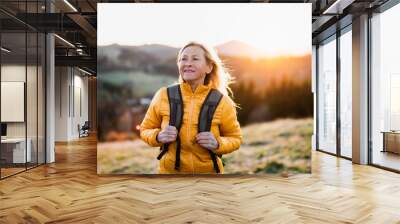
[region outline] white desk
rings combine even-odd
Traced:
[[[12,156],[13,157],[12,162],[15,163],[20,163],[31,162],[31,146],[32,142],[30,138],[26,138],[28,143],[26,149],[26,155],[25,152],[25,138],[7,138],[5,139],[1,139],[2,148],[3,147],[13,147],[12,150],[13,151]]]

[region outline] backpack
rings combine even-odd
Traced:
[[[175,170],[179,170],[180,166],[180,160],[181,142],[179,136],[179,132],[181,127],[183,114],[183,103],[182,96],[179,84],[177,84],[167,88],[168,97],[170,109],[170,116],[169,125],[175,126],[178,132],[176,143],[176,151]],[[201,108],[199,116],[198,127],[198,133],[203,132],[209,132],[211,129],[211,124],[214,114],[219,103],[223,96],[224,95],[215,89],[211,89],[208,94]],[[221,173],[217,162],[217,158],[215,153],[207,149],[213,162],[214,169],[217,173]],[[169,144],[163,144],[160,148],[161,151],[157,158],[159,161],[164,154],[168,151]],[[218,155],[221,159],[223,155]]]

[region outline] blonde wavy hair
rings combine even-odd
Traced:
[[[180,50],[177,57],[177,63],[178,65],[182,53],[187,47],[194,46],[200,47],[204,51],[204,55],[206,59],[207,63],[211,64],[213,68],[211,72],[206,75],[205,79],[204,84],[208,84],[211,80],[211,87],[217,89],[223,94],[229,97],[229,92],[233,97],[233,93],[229,85],[233,83],[234,81],[233,77],[230,74],[219,57],[216,51],[211,47],[203,43],[192,41],[183,46]],[[185,82],[184,81],[181,75],[179,75],[179,83]]]

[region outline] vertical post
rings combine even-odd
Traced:
[[[341,75],[340,48],[340,32],[339,27],[337,27],[336,36],[336,152],[337,156],[341,157],[341,106],[341,90],[340,86],[341,82]]]
[[[26,57],[26,62],[25,67],[26,67],[25,71],[25,75],[24,92],[24,114],[25,132],[25,138],[24,142],[25,150],[25,170],[29,169],[28,168],[27,162],[28,160],[28,149],[27,132],[28,132],[27,125],[28,125],[27,112],[28,107],[27,106],[27,92],[28,88],[27,81],[27,68],[28,64],[27,59],[27,55]],[[27,49],[27,45],[26,44],[26,49]],[[27,50],[26,51],[26,56],[27,54]],[[26,38],[28,37],[26,36],[25,36]]]
[[[313,128],[314,130],[312,138],[312,150],[316,150],[317,149],[318,133],[317,125],[318,121],[317,106],[318,108],[317,95],[317,89],[318,85],[317,80],[317,75],[318,61],[317,63],[318,57],[318,52],[317,54],[318,46],[313,44],[312,49],[312,53],[313,51],[312,58],[312,90],[314,103],[313,106],[314,121]]]
[[[352,71],[353,75],[352,82],[352,94],[353,96],[352,103],[352,159],[354,163],[361,164],[368,164],[368,84],[368,14],[363,14],[353,20],[352,49]]]
[[[1,102],[1,83],[2,75],[1,71],[2,65],[1,49],[0,51],[0,125],[2,124],[1,119],[1,109],[2,111]],[[0,179],[2,179],[2,172],[1,174],[2,168],[2,158],[1,154],[2,150],[2,146],[1,146],[2,144],[0,143]],[[2,47],[2,23],[0,23],[0,47]],[[1,129],[0,132],[2,131]],[[2,135],[1,133],[0,136]]]
[[[55,147],[54,143],[55,129],[55,42],[53,33],[47,33],[46,36],[46,163],[50,163],[55,162]],[[54,7],[51,1],[46,1],[46,9],[49,13],[54,11]]]

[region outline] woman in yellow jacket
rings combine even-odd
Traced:
[[[149,145],[155,147],[159,147],[165,144],[169,144],[167,153],[161,159],[159,163],[159,173],[164,174],[172,174],[176,173],[189,174],[215,173],[213,162],[207,149],[218,155],[230,153],[239,148],[242,141],[242,137],[239,123],[237,119],[235,104],[228,95],[229,85],[231,78],[230,74],[226,72],[221,61],[215,51],[203,44],[195,42],[190,42],[183,47],[179,52],[177,59],[177,63],[179,71],[179,86],[181,91],[183,104],[183,113],[182,124],[179,133],[175,127],[169,125],[170,112],[167,91],[166,87],[161,88],[154,96],[143,121],[140,126],[140,136]],[[205,132],[197,133],[198,118],[202,105],[211,89],[217,89],[223,94],[222,98],[215,111],[211,125],[211,132]],[[179,170],[175,170],[176,146],[176,139],[179,134],[181,147],[180,158],[180,166]],[[217,156],[217,162],[221,173],[223,173],[223,165],[221,159]]]

